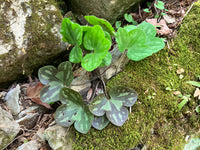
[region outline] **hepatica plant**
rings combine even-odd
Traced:
[[[111,47],[112,42],[111,37],[115,37],[120,52],[127,51],[127,55],[129,59],[136,61],[141,60],[157,52],[162,49],[165,45],[163,39],[156,37],[156,31],[153,25],[146,22],[142,22],[139,26],[129,25],[124,27],[120,27],[116,32],[109,22],[103,19],[98,18],[94,16],[85,16],[85,18],[92,26],[82,26],[78,24],[73,22],[67,18],[63,19],[61,29],[61,33],[63,36],[63,41],[70,43],[74,46],[70,53],[69,60],[73,63],[80,63],[84,69],[88,71],[92,71],[100,66],[110,65],[112,57],[109,51]]]
[[[69,88],[70,85],[73,79],[72,67],[70,62],[64,62],[59,65],[57,69],[53,66],[46,66],[39,69],[38,75],[40,80],[45,86],[42,90],[40,94],[41,101],[45,103],[49,103],[59,101],[63,104],[57,108],[55,115],[55,121],[62,126],[68,127],[74,124],[75,129],[80,132],[86,134],[90,130],[91,126],[99,130],[101,130],[107,126],[110,122],[118,126],[122,126],[128,117],[128,111],[126,107],[131,107],[136,102],[137,98],[137,93],[132,89],[126,87],[120,86],[112,87],[109,93],[110,98],[108,98],[103,94],[97,96],[88,106],[84,103],[83,99],[79,93]]]
[[[86,104],[80,94],[74,90],[70,89],[70,85],[73,79],[73,75],[71,63],[67,61],[62,63],[56,68],[53,66],[46,66],[39,69],[38,75],[42,84],[47,85],[41,90],[40,97],[42,102],[49,103],[59,101],[63,104],[57,108],[55,115],[55,121],[62,126],[67,127],[71,126],[73,123],[76,130],[84,134],[88,132],[92,126],[100,131],[107,126],[110,122],[117,126],[122,126],[128,118],[128,112],[127,107],[130,107],[134,105],[138,97],[136,92],[132,89],[127,87],[121,86],[112,87],[108,94],[101,94],[97,96],[88,104]],[[110,51],[112,43],[112,39],[116,40],[120,52],[127,53],[128,58],[135,61],[141,60],[155,53],[164,47],[163,39],[156,37],[156,31],[153,25],[144,22],[137,26],[131,25],[118,28],[117,33],[108,21],[92,16],[85,16],[85,19],[93,26],[82,26],[73,22],[67,18],[63,19],[61,29],[61,33],[63,36],[63,41],[68,42],[74,46],[70,52],[69,59],[72,63],[80,63],[83,68],[88,71],[92,71],[101,66],[110,65],[112,58]]]

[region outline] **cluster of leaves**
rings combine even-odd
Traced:
[[[118,126],[122,126],[128,117],[128,111],[126,107],[130,107],[134,105],[137,99],[137,93],[132,89],[126,87],[120,86],[115,87],[111,88],[109,94],[110,98],[108,98],[103,94],[98,95],[90,104],[91,105],[86,105],[83,100],[83,99],[79,93],[69,88],[70,85],[73,79],[72,67],[70,62],[64,62],[59,65],[57,69],[53,66],[47,66],[40,68],[38,74],[40,82],[46,86],[41,90],[40,95],[41,101],[44,103],[50,103],[59,101],[63,104],[57,108],[55,115],[55,121],[62,126],[68,127],[74,124],[75,129],[80,132],[86,134],[90,130],[91,126],[99,130],[101,130],[107,126],[110,122]]]
[[[120,52],[128,51],[127,55],[131,60],[138,61],[145,58],[162,49],[165,45],[163,39],[155,37],[156,33],[154,26],[148,23],[144,22],[137,26],[133,25],[129,25],[124,27],[120,27],[116,33],[114,29],[111,24],[107,21],[103,19],[98,18],[94,16],[85,16],[85,18],[92,26],[81,26],[78,24],[73,22],[67,18],[63,19],[60,33],[63,35],[63,41],[70,43],[74,46],[70,53],[69,60],[73,63],[80,63],[84,69],[88,71],[92,71],[100,66],[110,65],[112,57],[109,51],[111,47],[112,42],[111,37],[115,37]],[[132,22],[131,18],[127,14],[126,18],[131,22]]]
[[[124,16],[124,18],[127,22],[132,24],[133,25],[137,25],[139,24],[135,21],[133,19],[132,15],[130,14],[125,13]],[[117,29],[121,26],[122,22],[120,21],[116,21],[115,26]]]
[[[167,12],[169,10],[165,9],[164,4],[162,1],[156,1],[158,2],[154,3],[154,5],[159,11],[159,12],[156,16],[155,14],[155,18],[159,18],[161,16],[167,15],[163,12]],[[147,5],[149,8],[144,9],[144,12],[150,13],[151,11],[149,9],[151,5],[151,3],[147,2]]]

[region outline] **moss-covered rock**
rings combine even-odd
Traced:
[[[185,137],[198,131],[200,126],[199,122],[200,120],[199,115],[195,112],[195,108],[199,105],[199,101],[191,96],[187,104],[186,103],[180,111],[177,106],[182,100],[173,94],[174,91],[179,91],[184,95],[193,94],[196,88],[186,83],[186,81],[192,80],[196,80],[195,76],[200,74],[200,47],[199,43],[200,27],[200,0],[194,4],[194,5],[191,11],[184,20],[178,31],[177,37],[170,43],[171,49],[166,48],[150,57],[138,62],[130,62],[123,71],[107,83],[108,90],[111,86],[120,85],[129,86],[138,92],[139,96],[138,100],[132,108],[132,112],[129,116],[129,118],[122,127],[117,127],[111,124],[102,131],[98,131],[92,128],[89,133],[85,135],[80,134],[73,129],[71,129],[75,135],[74,149],[83,149],[108,150],[112,149],[123,150],[135,147],[139,144],[145,145],[149,149],[161,150],[170,149],[175,149],[179,150],[184,147]],[[177,70],[181,69],[182,67],[184,70],[182,79],[177,73]],[[171,90],[166,90],[166,88]]]
[[[12,1],[0,1],[0,73],[0,86],[1,88],[4,84],[17,79],[24,74],[28,75],[35,69],[42,65],[47,64],[49,60],[51,60],[59,54],[67,47],[62,45],[61,36],[59,32],[60,25],[62,20],[62,16],[60,12],[57,8],[55,1],[53,0],[48,1],[44,0],[14,0]]]

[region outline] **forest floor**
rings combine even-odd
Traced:
[[[105,129],[101,131],[93,129],[87,134],[83,135],[70,128],[74,140],[73,149],[131,149],[140,149],[146,147],[146,149],[183,149],[186,137],[199,137],[199,116],[197,109],[200,103],[200,94],[194,97],[197,88],[185,82],[190,81],[196,81],[200,80],[200,55],[199,34],[200,36],[200,3],[198,4],[193,0],[163,0],[166,10],[162,12],[153,5],[148,5],[141,6],[137,12],[131,13],[133,19],[139,23],[145,20],[155,25],[161,26],[157,30],[158,35],[166,39],[166,46],[164,49],[150,57],[138,62],[129,62],[121,73],[120,73],[107,82],[107,88],[117,85],[121,85],[128,86],[134,89],[138,92],[139,96],[137,103],[132,108],[132,112],[127,122],[121,127],[117,127],[110,125]],[[59,104],[59,102],[51,106],[46,104],[44,109],[34,124],[28,130],[24,125],[20,126],[21,130],[17,137],[3,150],[9,150],[14,149],[21,145],[26,141],[30,141],[37,131],[42,128],[47,128],[54,120],[54,113]],[[33,98],[39,94],[37,77],[31,77],[37,79],[26,81],[23,83],[15,83],[8,89],[2,90],[0,93],[7,92],[18,84],[20,85],[21,92],[20,97],[20,103],[24,109],[34,105],[35,102],[42,104]],[[3,99],[0,103],[0,107],[5,110],[9,111]],[[45,143],[40,149],[44,150],[52,149]],[[124,25],[128,23],[124,19],[120,19]],[[144,8],[148,8],[150,12],[144,12]],[[161,13],[167,14],[166,16],[160,15]],[[27,87],[29,87],[29,92],[27,95]],[[155,15],[159,15],[158,19],[155,18]],[[163,19],[164,16],[168,24]],[[50,107],[52,109],[46,109]]]

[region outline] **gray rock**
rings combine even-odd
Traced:
[[[40,150],[38,149],[42,146],[41,145],[37,140],[33,140],[31,141],[30,141],[26,143],[23,144],[16,149],[18,150]]]
[[[20,92],[20,87],[18,84],[16,87],[10,90],[7,94],[5,98],[6,102],[6,104],[9,109],[13,115],[17,115],[20,111],[19,99],[19,95],[21,91]]]
[[[70,128],[65,128],[56,124],[56,125],[50,127],[45,130],[44,135],[45,140],[47,140],[49,144],[50,147],[54,150],[72,150],[72,145],[68,136],[69,136],[69,132],[68,129]]]
[[[15,137],[18,133],[20,129],[19,124],[15,121],[14,120],[11,114],[8,112],[4,110],[0,107],[0,149],[2,149],[7,146],[10,142],[12,142]]]
[[[45,0],[44,1],[38,0],[12,0],[8,1],[0,1],[0,73],[0,87],[2,87],[9,82],[17,79],[23,75],[27,75],[31,74],[33,70],[39,67],[48,63],[48,62],[53,60],[61,54],[65,49],[66,51],[67,44],[61,42],[61,35],[59,31],[61,26],[62,18],[61,12],[55,7],[56,5],[54,0],[49,1]]]
[[[121,71],[122,71],[122,70],[129,61],[129,59],[126,55],[126,51],[125,53],[121,53],[118,49],[117,45],[116,44],[111,52],[112,57],[112,61],[111,64],[108,68],[108,66],[105,66],[100,68],[100,73],[102,74],[105,70],[104,76],[103,74],[104,79],[108,80],[109,79]]]
[[[90,80],[89,75],[86,70],[81,67],[82,68],[80,68],[73,73],[78,75],[78,77],[73,80],[71,85],[72,85],[70,88],[78,92],[83,95],[88,91],[91,86],[91,84]]]
[[[15,121],[21,125],[24,125],[22,126],[26,127],[26,129],[32,129],[36,124],[37,120],[39,116],[39,114],[37,113],[30,113],[25,116]]]
[[[104,18],[111,22],[112,23],[114,23],[118,17],[123,15],[135,6],[137,9],[138,5],[135,5],[142,1],[143,0],[68,0],[71,10],[79,15],[94,15],[98,17]]]

